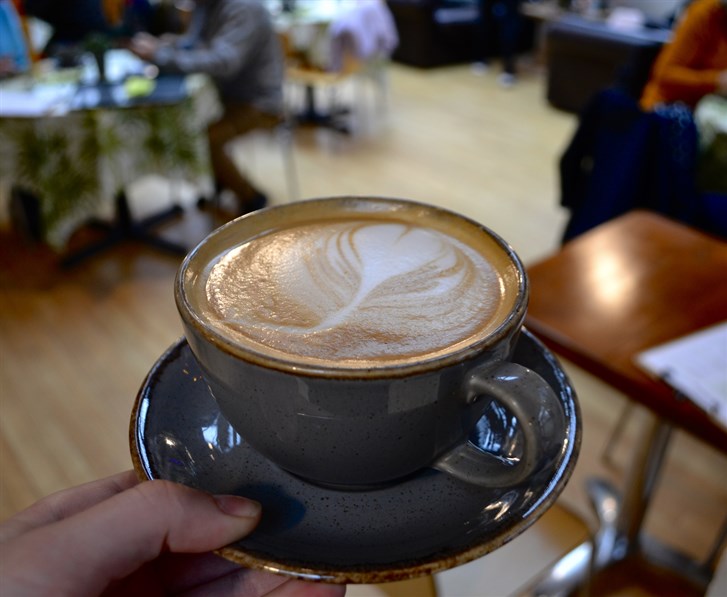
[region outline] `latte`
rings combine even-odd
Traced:
[[[212,243],[188,294],[198,316],[218,334],[239,347],[279,359],[329,367],[366,368],[404,364],[454,352],[490,334],[512,309],[518,290],[516,268],[508,258],[506,249],[475,224],[463,219],[450,222],[436,210],[422,210],[420,206],[391,210],[346,210],[334,201],[321,210],[323,202],[299,203],[288,218],[277,219],[263,213],[240,223],[244,230],[258,217],[263,228],[242,233],[240,238],[228,232],[221,243]]]

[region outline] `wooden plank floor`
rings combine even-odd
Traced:
[[[140,246],[125,245],[67,271],[57,268],[52,254],[6,231],[0,234],[0,519],[50,492],[129,468],[127,425],[136,390],[154,361],[182,332],[172,297],[172,282],[179,260]],[[302,196],[365,194],[406,197],[443,205],[484,222],[511,242],[527,264],[555,250],[566,215],[558,206],[557,159],[575,129],[575,118],[546,106],[540,74],[526,71],[518,85],[508,90],[496,86],[496,73],[477,77],[465,66],[424,72],[394,65],[390,71],[388,103],[382,114],[375,89],[365,85],[345,90],[343,96],[356,101],[355,133],[347,138],[323,131],[297,131],[295,155]],[[691,437],[677,431],[647,524],[650,533],[698,557],[706,554],[727,510],[727,459]],[[615,454],[615,466],[605,466],[600,458],[603,446],[625,399],[574,367],[566,364],[580,395],[584,418],[584,443],[575,476],[553,513],[561,516],[573,511],[589,519],[590,511],[583,487],[585,477],[598,473],[620,482],[638,422],[631,423]],[[550,558],[581,539],[587,526],[546,522],[536,534],[522,537],[521,559],[499,558],[497,552],[474,564],[479,574],[488,569],[503,582],[469,590],[465,580],[454,585],[481,596],[512,594]],[[235,153],[277,204],[287,200],[282,154],[274,138],[258,137],[240,142]],[[187,205],[185,216],[164,229],[164,234],[193,246],[216,222],[194,207],[195,191],[182,187],[179,197]],[[130,190],[135,213],[147,212],[170,202],[168,184],[151,178]],[[635,589],[622,595],[650,595],[647,589]],[[406,586],[386,594],[406,595]],[[407,594],[422,595],[420,584]],[[542,541],[548,542],[552,551],[539,549]]]

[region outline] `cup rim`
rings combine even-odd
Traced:
[[[364,195],[336,195],[324,197],[306,199],[292,203],[272,206],[235,218],[211,232],[194,247],[185,257],[177,271],[174,284],[174,294],[176,306],[184,324],[200,335],[208,342],[229,355],[247,362],[266,368],[304,376],[335,379],[380,379],[400,377],[427,372],[463,362],[497,344],[523,323],[529,298],[529,283],[523,263],[513,248],[498,234],[483,224],[464,215],[436,205],[409,199]],[[289,358],[277,357],[236,343],[217,330],[196,313],[190,302],[185,286],[185,273],[198,253],[217,237],[244,220],[257,217],[263,213],[272,213],[284,210],[292,205],[320,203],[330,201],[364,201],[391,205],[400,204],[411,207],[418,207],[437,212],[459,219],[484,232],[497,244],[514,267],[518,289],[512,309],[496,328],[486,335],[454,351],[428,357],[423,357],[415,362],[386,364],[380,366],[338,367],[296,361],[293,355]]]

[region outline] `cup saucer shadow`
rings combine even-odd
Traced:
[[[256,530],[262,533],[275,534],[290,530],[302,522],[306,514],[306,506],[302,501],[288,494],[284,486],[272,484],[240,485],[238,492],[239,494],[255,500],[264,505],[263,516]]]

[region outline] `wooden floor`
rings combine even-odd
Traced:
[[[143,377],[162,351],[182,334],[172,295],[172,282],[179,260],[140,246],[124,245],[67,271],[58,268],[52,254],[7,232],[0,233],[0,519],[51,492],[130,467],[127,428],[132,403]],[[375,88],[365,85],[346,90],[355,101],[354,135],[346,137],[323,131],[297,131],[295,153],[301,195],[366,194],[407,197],[442,205],[484,222],[508,240],[529,264],[555,250],[566,216],[558,205],[557,159],[575,129],[575,118],[547,107],[540,74],[526,71],[517,86],[504,90],[496,85],[496,73],[477,76],[466,66],[424,72],[395,66],[391,70],[385,111]],[[624,398],[566,362],[583,406],[584,443],[575,476],[557,505],[539,527],[498,552],[436,583],[441,597],[495,596],[512,594],[557,555],[583,538],[590,520],[588,500],[583,489],[585,478],[598,473],[620,483],[642,412],[637,411],[615,453],[615,465],[605,466],[601,459],[602,448],[624,402]],[[727,511],[727,458],[693,438],[677,431],[647,524],[647,532],[700,558],[707,553]],[[277,204],[288,200],[281,150],[275,139],[262,137],[240,142],[236,154]],[[194,208],[195,190],[182,187],[177,197],[187,205],[185,216],[163,230],[165,234],[192,247],[214,224],[210,216]],[[135,213],[148,212],[170,202],[168,184],[150,178],[130,190]],[[425,595],[422,585],[371,588],[388,595]],[[617,594],[622,595],[657,595],[642,587]],[[467,584],[486,573],[492,582]],[[572,517],[573,512],[584,517],[585,524]]]

